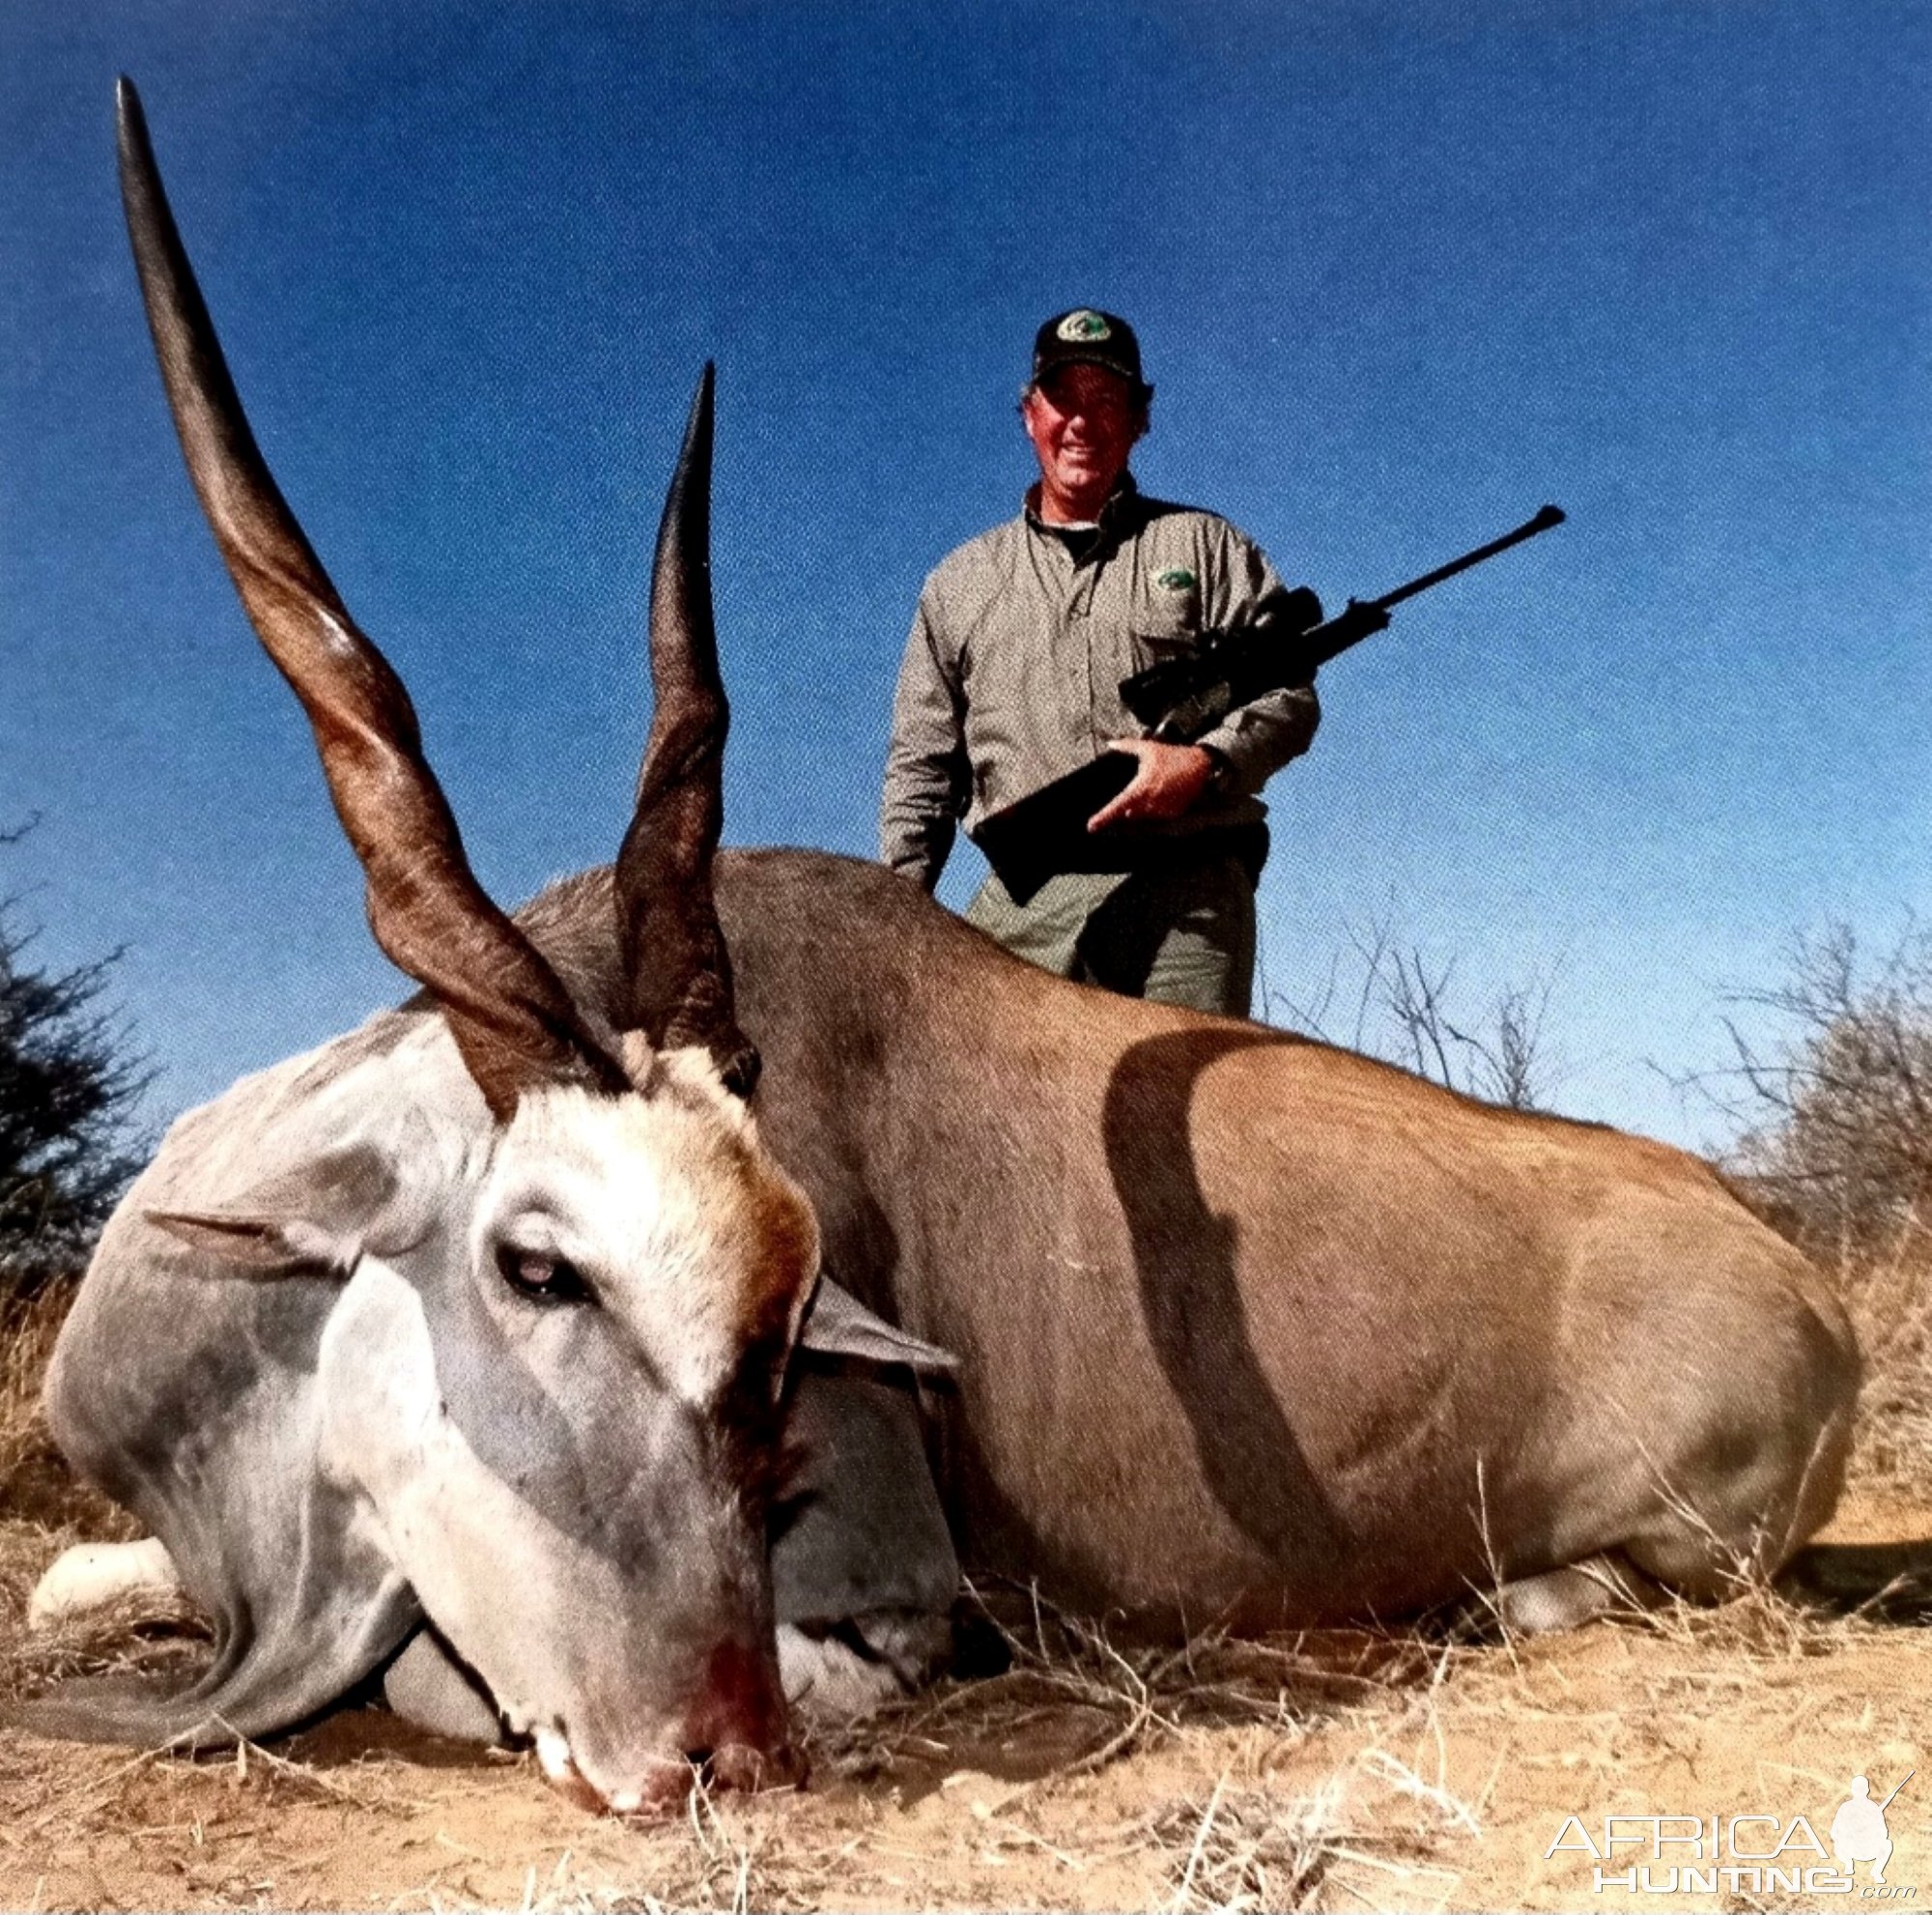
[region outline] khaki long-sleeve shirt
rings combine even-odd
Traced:
[[[1144,498],[1127,478],[1105,508],[1096,541],[1080,558],[1029,510],[956,549],[930,574],[919,602],[898,680],[880,818],[882,861],[933,888],[963,816],[970,833],[980,819],[1094,758],[1114,738],[1139,734],[1141,727],[1120,699],[1120,681],[1146,667],[1198,646],[1205,632],[1264,625],[1281,614],[1288,593],[1262,552],[1228,522],[1211,513]],[[1179,819],[1134,825],[1136,835],[1173,837],[1264,817],[1259,793],[1269,775],[1309,747],[1321,715],[1313,687],[1276,692],[1236,710],[1199,741],[1223,757],[1230,771]]]

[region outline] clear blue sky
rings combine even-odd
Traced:
[[[257,650],[195,508],[165,414],[120,221],[110,138],[114,74],[141,85],[164,175],[259,438],[347,601],[405,674],[481,875],[506,900],[614,850],[646,718],[641,630],[649,540],[692,381],[707,355],[721,364],[716,595],[734,714],[726,839],[870,852],[892,683],[920,579],[949,547],[1014,509],[1030,467],[1011,406],[1037,320],[1076,301],[1131,315],[1160,391],[1138,471],[1148,490],[1222,509],[1327,601],[1374,593],[1556,500],[1570,525],[1400,613],[1394,630],[1322,674],[1327,718],[1313,753],[1272,785],[1277,848],[1261,894],[1269,987],[1304,1004],[1370,919],[1458,967],[1461,1003],[1556,963],[1549,1033],[1564,1108],[1694,1143],[1716,1134],[1657,1074],[1722,1061],[1724,988],[1773,980],[1787,934],[1842,916],[1882,940],[1932,900],[1932,6],[1906,4],[1253,4],[468,6],[10,0],[0,34],[0,821],[44,820],[0,866],[56,962],[126,945],[119,995],[161,1072],[156,1117],[351,1022],[402,989],[362,928],[358,887],[295,704]],[[943,893],[963,900],[978,860],[965,854]]]

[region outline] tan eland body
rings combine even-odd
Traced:
[[[1613,1129],[1489,1106],[1373,1060],[1260,1026],[1143,1003],[1053,978],[1010,957],[891,872],[820,853],[721,853],[717,896],[744,1020],[766,1060],[760,1133],[814,1202],[830,1269],[864,1301],[961,1361],[945,1486],[965,1555],[1081,1602],[1268,1626],[1406,1612],[1497,1586],[1520,1621],[1566,1622],[1604,1605],[1612,1583],[1720,1595],[1741,1572],[1772,1572],[1826,1520],[1840,1484],[1860,1370],[1854,1333],[1822,1273],[1742,1206],[1702,1159]],[[563,884],[521,918],[579,993],[595,998],[612,962],[600,873]]]

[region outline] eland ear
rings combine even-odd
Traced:
[[[398,1212],[402,1186],[389,1154],[372,1143],[358,1142],[312,1157],[218,1205],[198,1209],[147,1208],[141,1214],[147,1222],[221,1263],[246,1272],[278,1273],[296,1270],[326,1271],[347,1275],[366,1250],[390,1251],[405,1247],[422,1232]]]
[[[958,1369],[958,1359],[947,1351],[916,1337],[875,1315],[831,1279],[822,1277],[810,1303],[799,1338],[800,1347],[824,1355],[841,1356],[880,1364],[907,1366],[922,1374],[952,1374]]]

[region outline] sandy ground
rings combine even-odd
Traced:
[[[0,1735],[0,1903],[15,1908],[646,1908],[1797,1907],[1876,1902],[1866,1864],[1849,1893],[1788,1889],[1749,1874],[1666,1891],[1671,1864],[1698,1864],[1686,1844],[1654,1854],[1635,1822],[1600,1890],[1584,1838],[1602,1847],[1605,1815],[1702,1816],[1706,1867],[1734,1865],[1711,1850],[1710,1816],[1772,1815],[1742,1830],[1738,1848],[1785,1846],[1784,1866],[1830,1867],[1804,1844],[1807,1827],[1829,1850],[1833,1815],[1860,1773],[1880,1796],[1923,1763],[1889,1810],[1895,1899],[1932,1901],[1932,1630],[1868,1616],[1822,1617],[1759,1592],[1722,1609],[1597,1625],[1570,1637],[1471,1645],[1426,1633],[1337,1634],[1256,1646],[1201,1642],[1189,1653],[1129,1653],[1005,1599],[1019,1653],[1008,1675],[937,1690],[855,1729],[815,1740],[813,1781],[802,1793],[694,1800],[686,1816],[640,1827],[584,1815],[551,1792],[529,1759],[440,1744],[371,1709],[343,1712],[300,1738],[199,1762]],[[24,1644],[19,1614],[32,1575],[72,1532],[26,1518],[0,1519],[0,1647],[17,1683],[101,1649]],[[1932,1510],[1866,1494],[1851,1502],[1833,1534],[1857,1542],[1932,1537]],[[186,1654],[193,1645],[165,1629],[148,1634],[143,1654]],[[1650,1892],[1614,1883],[1648,1862]]]

